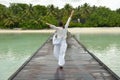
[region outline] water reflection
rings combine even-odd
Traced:
[[[64,69],[57,68],[56,71],[55,75],[55,79],[53,80],[65,80],[65,74]]]

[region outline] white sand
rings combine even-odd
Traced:
[[[107,28],[77,28],[69,29],[70,32],[75,33],[120,33],[120,27],[115,27],[109,28],[105,27]]]
[[[70,31],[72,33],[120,33],[120,27],[114,27],[110,28],[106,27],[107,28],[69,28],[68,31]],[[52,33],[56,30],[48,29],[50,30],[46,29],[48,30],[0,30],[0,33]]]

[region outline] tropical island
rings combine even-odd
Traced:
[[[73,10],[75,11],[71,21],[70,24],[68,31],[72,33],[75,38],[76,39],[71,38],[70,40],[70,44],[74,43],[80,42],[84,44],[89,51],[93,53],[97,57],[113,71],[118,78],[120,77],[120,70],[119,72],[120,64],[120,31],[120,9],[119,4],[116,5],[115,3],[119,3],[119,0],[113,1],[104,0],[105,3],[113,5],[114,4],[110,4],[115,1],[114,6],[118,7],[114,10],[111,8],[106,7],[101,5],[102,6],[96,6],[98,5],[91,6],[90,4],[86,3],[77,7],[73,7],[75,6],[70,4],[65,4],[63,8],[55,7],[55,5],[54,4],[50,5],[41,5],[41,1],[44,1],[44,3],[48,3],[50,4],[50,2],[56,3],[57,0],[20,0],[19,3],[15,3],[18,1],[18,0],[15,1],[13,0],[14,3],[10,3],[10,5],[5,5],[8,3],[13,1],[12,0],[1,0],[0,3],[0,67],[0,77],[1,75],[0,80],[6,80],[16,71],[18,71],[18,68],[34,54],[39,47],[41,49],[46,40],[51,41],[48,37],[52,34],[55,30],[50,29],[45,23],[47,22],[53,24],[57,26],[59,21],[62,20],[64,24],[65,24],[71,11]],[[108,79],[110,75],[102,70],[103,68],[100,66],[96,66],[96,68],[93,68],[95,64],[98,65],[98,63],[94,62],[94,60],[87,57],[91,57],[89,55],[84,57],[83,55],[86,55],[86,50],[85,53],[81,52],[84,50],[77,45],[77,46],[71,45],[73,46],[70,45],[69,50],[67,54],[68,55],[67,60],[71,61],[67,64],[71,63],[69,70],[64,73],[71,73],[71,69],[77,72],[80,71],[83,75],[83,73],[80,68],[82,63],[83,63],[86,67],[85,70],[89,67],[89,69],[93,69],[100,68],[102,71],[95,73],[91,73],[89,74],[93,76],[93,78],[104,80],[105,78],[108,80],[112,80]],[[43,53],[39,55],[39,61],[38,58],[38,54],[36,60],[40,62],[36,62],[37,64],[43,62],[44,64],[40,64],[37,68],[38,72],[40,70],[38,69],[47,70],[44,72],[50,71],[53,69],[53,75],[51,75],[51,71],[49,76],[53,76],[55,75],[54,70],[57,74],[57,66],[55,69],[55,64],[50,61],[55,61],[53,60],[49,60],[54,56],[50,56],[52,55],[52,51],[49,51],[52,46],[50,42],[47,42],[46,45],[47,48],[43,48]],[[52,65],[54,65],[49,67],[49,70],[45,68],[41,68],[41,65]],[[77,3],[82,0],[69,0],[74,3],[75,2]],[[68,0],[58,0],[59,1],[63,1],[63,4],[70,1]],[[78,77],[77,80],[79,78],[79,74],[73,74],[73,77]],[[28,4],[34,1],[39,4],[36,5],[32,4]],[[87,63],[90,67],[85,65]],[[45,77],[49,77],[47,76],[43,73]],[[93,67],[91,67],[90,63],[91,65],[92,63]],[[32,70],[36,70],[37,69],[30,69]],[[72,55],[69,54],[70,51]],[[80,56],[79,55],[79,51],[80,53],[81,51]],[[83,61],[81,63],[81,60],[85,60]],[[74,39],[78,40],[77,42]],[[85,62],[88,60],[89,62]],[[72,64],[73,66],[72,68],[71,66]],[[31,76],[30,74],[30,78],[31,80]],[[104,78],[100,77],[103,76]],[[46,51],[48,50],[49,52]],[[35,71],[30,71],[33,72]]]
[[[120,27],[120,8],[115,10],[112,10],[106,7],[102,7],[101,5],[100,7],[94,6],[90,6],[90,5],[86,3],[82,5],[75,8],[74,8],[69,4],[67,4],[63,7],[65,8],[58,9],[60,8],[53,6],[55,5],[42,6],[44,5],[34,5],[34,6],[31,4],[15,3],[11,3],[9,7],[4,6],[6,5],[0,4],[0,29],[35,29],[46,29],[50,28],[44,23],[47,22],[48,22],[52,24],[57,25],[59,20],[61,20],[65,23],[69,15],[70,11],[74,9],[75,11],[73,18],[70,24],[70,28],[83,27]]]

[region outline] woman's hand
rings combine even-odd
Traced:
[[[52,24],[49,23],[45,23],[50,26]]]

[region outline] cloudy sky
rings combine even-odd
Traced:
[[[5,5],[8,6],[9,6],[9,3],[25,3],[30,4],[30,3],[34,5],[41,4],[42,5],[46,5],[53,4],[54,6],[58,6],[60,8],[64,7],[65,4],[68,3],[72,5],[73,7],[77,7],[79,5],[83,5],[81,4],[87,3],[91,5],[92,6],[93,5],[100,6],[104,6],[108,7],[113,10],[120,8],[120,0],[0,0],[0,3]]]

